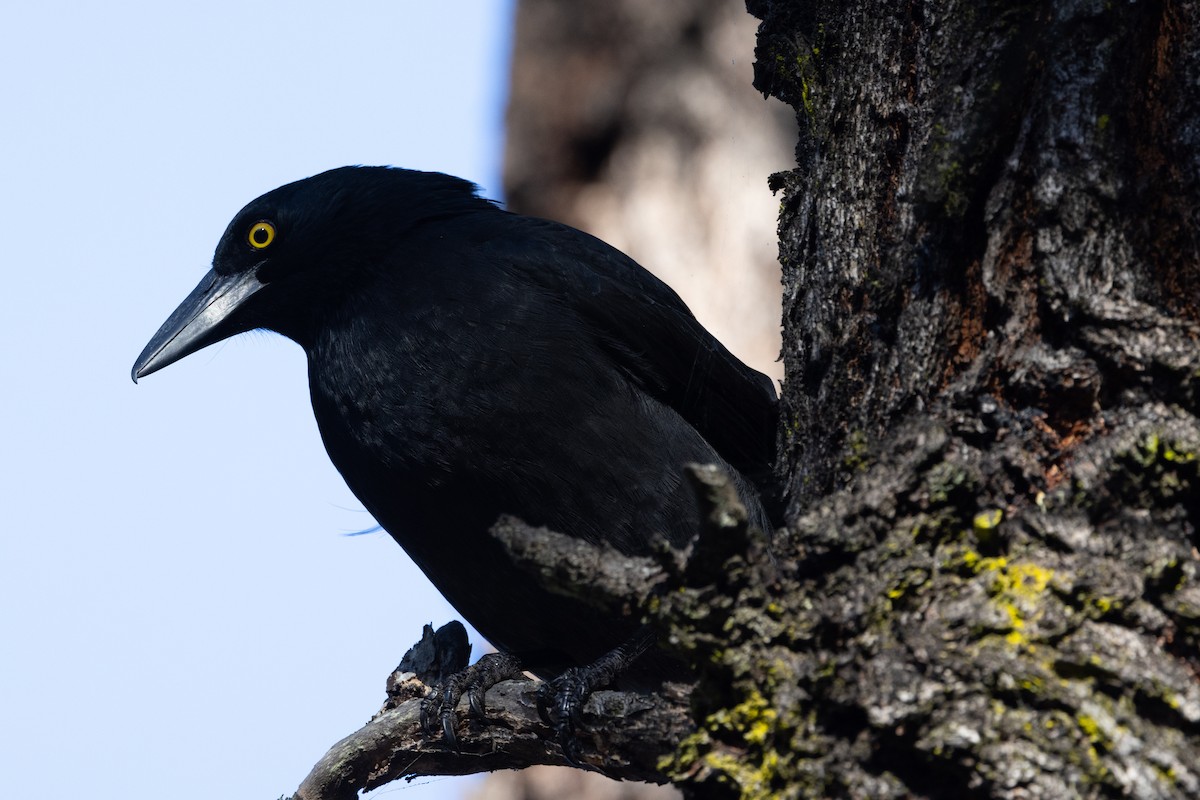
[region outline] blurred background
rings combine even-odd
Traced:
[[[765,176],[790,166],[795,124],[780,104],[763,100],[750,86],[755,25],[739,0],[665,0],[659,3],[465,0],[456,4],[222,2],[188,5],[126,2],[9,4],[0,18],[1,109],[0,220],[5,310],[1,317],[3,534],[0,538],[0,762],[7,797],[272,798],[289,794],[330,744],[363,724],[383,701],[384,680],[427,621],[439,625],[456,616],[388,536],[375,527],[326,458],[309,409],[303,353],[271,333],[249,334],[203,351],[133,386],[128,370],[142,346],[207,268],[218,236],[241,205],[273,187],[344,163],[389,164],[461,174],[514,210],[564,220],[614,243],[672,284],[716,335],[752,365],[779,378],[775,212]],[[534,770],[488,777],[422,779],[373,792],[410,798],[623,797],[642,790],[569,770]]]

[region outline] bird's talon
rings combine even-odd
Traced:
[[[550,698],[551,692],[549,688],[552,684],[544,683],[538,690],[536,698],[536,705],[539,717],[546,726],[553,727],[554,723],[549,714],[548,707],[548,702]]]
[[[559,726],[557,739],[565,759],[572,767],[591,770],[593,768],[582,760],[582,750],[579,740],[575,735],[572,725]]]
[[[435,707],[437,692],[435,691],[425,698],[421,703],[419,721],[422,730],[426,736],[432,738],[435,734],[435,729],[432,721],[435,714]],[[440,709],[436,709],[438,715],[440,715]]]
[[[481,720],[486,718],[486,715],[484,706],[482,693],[476,689],[472,689],[468,694],[469,706],[472,714]]]
[[[441,715],[441,723],[443,736],[446,743],[457,753],[461,753],[458,739],[454,729],[456,720],[455,715],[452,709],[443,708]]]

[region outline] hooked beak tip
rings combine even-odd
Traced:
[[[140,378],[157,371],[201,348],[246,329],[230,323],[230,318],[245,302],[263,286],[253,271],[233,275],[223,276],[210,271],[160,328],[136,360],[131,371],[131,379],[136,384]]]

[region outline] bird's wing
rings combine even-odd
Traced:
[[[589,235],[561,224],[521,217],[519,227],[526,227],[517,240],[534,243],[519,258],[532,279],[561,297],[591,329],[599,345],[620,369],[650,396],[672,408],[700,432],[725,460],[762,487],[771,481],[777,417],[776,393],[771,379],[742,363],[704,328],[672,289],[618,250]]]

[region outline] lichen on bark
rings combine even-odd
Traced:
[[[730,616],[730,645],[695,649],[703,680],[695,711],[700,729],[670,767],[700,795],[811,797],[1193,797],[1200,794],[1200,666],[1197,662],[1200,489],[1196,464],[1200,378],[1198,245],[1181,220],[1200,221],[1197,4],[878,2],[749,3],[761,18],[756,85],[794,105],[802,128],[798,169],[772,178],[782,197],[780,237],[785,289],[783,476],[789,491],[789,530],[774,542],[777,578],[730,585],[736,608],[779,608],[778,632]]]

